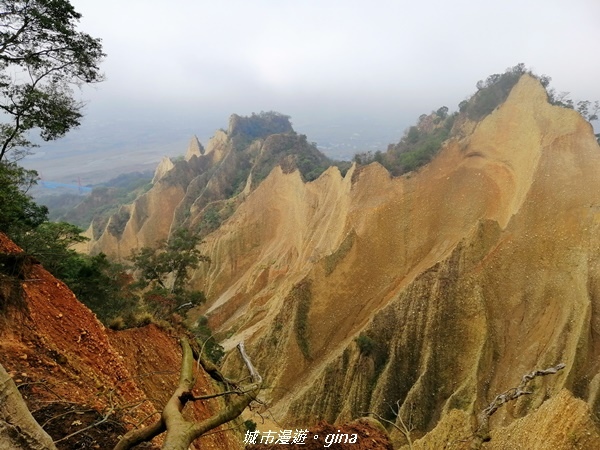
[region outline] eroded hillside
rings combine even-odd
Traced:
[[[534,381],[534,393],[499,410],[492,420],[492,427],[511,426],[515,419],[549,406],[548,397],[559,407],[579,408],[581,421],[569,429],[573,436],[592,436],[579,448],[593,448],[599,435],[590,415],[599,414],[599,321],[600,151],[590,124],[574,111],[548,104],[546,92],[537,79],[525,74],[517,83],[504,103],[476,123],[462,115],[437,157],[423,169],[395,178],[379,164],[351,168],[344,176],[333,166],[313,182],[306,182],[299,172],[276,166],[257,188],[249,178],[229,213],[220,216],[220,226],[206,236],[202,250],[213,262],[198,269],[192,281],[193,287],[205,290],[209,301],[205,308],[213,326],[223,333],[226,348],[243,338],[250,344],[259,369],[273,389],[266,394],[273,414],[287,424],[309,425],[320,420],[339,421],[357,418],[369,410],[393,421],[398,420],[388,405],[400,403],[399,417],[411,419],[423,448],[434,448],[451,433],[468,437],[472,426],[469,419],[497,394],[517,385],[523,373],[565,362],[567,368],[555,375]],[[223,200],[208,194],[223,191],[215,177],[193,190],[179,182],[187,172],[174,166],[154,187],[155,193],[131,206],[121,238],[104,232],[92,245],[94,250],[124,256],[133,248],[164,236],[178,223],[199,225],[209,203]],[[526,448],[534,432],[531,420],[518,438],[494,437],[487,448]],[[234,141],[222,131],[206,146],[209,154],[237,157],[224,149]],[[547,426],[561,429],[566,419],[558,414]],[[586,404],[567,395],[556,399],[564,388]],[[557,448],[569,448],[567,436]]]
[[[227,130],[219,130],[209,141],[205,149],[194,136],[184,159],[173,162],[168,157],[162,160],[156,171],[151,188],[132,203],[124,206],[105,223],[93,222],[87,232],[91,240],[84,250],[93,253],[103,252],[112,257],[122,259],[129,257],[132,250],[145,246],[154,246],[158,240],[167,238],[172,231],[180,227],[187,227],[204,235],[210,233],[232,214],[248,193],[266,177],[274,166],[281,165],[288,172],[298,169],[306,180],[312,180],[322,173],[332,162],[312,144],[307,142],[306,136],[295,133],[287,116],[271,112],[255,114],[249,117],[231,116]]]
[[[89,448],[112,449],[120,436],[135,424],[139,426],[153,422],[178,384],[181,351],[174,335],[154,325],[118,332],[105,329],[90,310],[80,303],[66,286],[51,275],[35,260],[20,253],[20,249],[0,233],[0,362],[17,385],[34,415],[56,442],[58,449]],[[241,448],[239,437],[232,433],[217,433],[203,438],[203,448]],[[196,402],[189,410],[190,417],[205,418],[223,408],[221,401]],[[198,375],[197,392],[212,393],[215,389],[206,374],[200,371]],[[0,439],[0,448],[6,442]]]

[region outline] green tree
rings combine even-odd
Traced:
[[[4,116],[0,126],[0,162],[12,152],[12,159],[16,160],[24,156],[28,150],[36,146],[28,137],[28,131],[38,130],[42,139],[47,141],[60,138],[72,128],[78,126],[83,104],[73,98],[73,87],[103,80],[98,66],[104,56],[101,41],[75,29],[81,16],[67,0],[0,0],[0,109]]]
[[[13,238],[26,254],[35,257],[52,275],[66,283],[79,299],[97,314],[98,318],[106,324],[112,319],[120,314],[134,311],[138,302],[137,296],[131,290],[132,278],[121,265],[110,262],[104,254],[92,256],[78,253],[71,247],[88,239],[81,235],[82,230],[76,226],[65,222],[54,223],[45,221],[34,228],[18,234]]]
[[[73,265],[73,260],[78,255],[71,247],[77,243],[83,242],[88,239],[81,235],[82,230],[77,226],[64,222],[55,223],[51,222],[44,222],[31,231],[16,236],[15,241],[27,254],[34,256],[55,276],[63,281],[67,282]]]
[[[449,108],[445,106],[441,106],[436,112],[436,113],[441,119],[445,119],[448,115]]]
[[[193,333],[201,346],[202,352],[207,358],[215,364],[219,365],[222,361],[225,355],[224,349],[215,338],[215,336],[208,323],[208,318],[205,316],[200,316],[197,322],[197,326],[193,329]]]
[[[577,111],[589,122],[593,121],[598,120],[598,111],[600,111],[600,102],[598,101],[592,102],[588,100],[584,100],[577,102]]]
[[[124,310],[132,309],[137,300],[129,288],[130,280],[123,267],[110,262],[104,254],[93,256],[78,253],[71,247],[78,243],[83,242],[88,239],[81,235],[82,230],[76,226],[65,222],[54,223],[45,221],[34,228],[28,228],[26,232],[20,232],[12,236],[14,240],[24,251],[28,255],[35,257],[52,275],[66,283],[82,302],[95,312],[102,321],[106,323]]]
[[[14,238],[18,238],[18,236],[24,234],[47,220],[48,211],[45,206],[41,206],[36,204],[28,193],[29,189],[37,183],[37,172],[26,170],[13,163],[2,161],[0,164],[0,232],[3,232]]]
[[[77,254],[71,261],[68,273],[68,279],[64,280],[80,300],[93,311],[103,323],[107,324],[117,316],[135,312],[138,302],[138,298],[131,289],[132,277],[127,274],[124,267],[108,260],[105,254],[101,253],[98,255],[92,256]]]
[[[190,270],[197,267],[200,262],[210,262],[209,258],[201,253],[196,247],[200,242],[200,237],[186,229],[181,228],[175,231],[167,241],[161,240],[157,248],[145,247],[132,253],[130,259],[134,265],[135,269],[139,271],[142,287],[148,287],[152,288],[157,286],[171,293],[181,294],[185,289],[185,283],[188,279]]]

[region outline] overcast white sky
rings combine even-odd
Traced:
[[[574,99],[600,99],[600,59],[597,52],[600,39],[600,0],[502,0],[431,0],[426,2],[379,0],[208,0],[71,0],[83,17],[80,29],[102,39],[108,56],[103,64],[106,81],[83,94],[89,102],[82,131],[93,122],[108,116],[122,126],[130,121],[164,124],[166,134],[172,126],[185,142],[195,132],[204,142],[218,126],[226,127],[228,115],[274,110],[290,115],[298,131],[308,134],[309,140],[326,140],[327,129],[343,123],[350,129],[361,121],[388,127],[398,141],[402,130],[414,122],[418,115],[444,105],[455,111],[459,102],[475,91],[475,82],[523,61],[538,74],[549,74],[557,91],[569,91]]]

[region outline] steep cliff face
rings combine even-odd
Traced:
[[[348,419],[368,409],[390,417],[388,403],[400,400],[402,415],[412,411],[414,423],[421,434],[431,429],[455,407],[470,413],[482,409],[490,398],[517,384],[525,372],[563,362],[568,366],[561,374],[538,381],[534,394],[498,412],[494,419],[499,425],[528,412],[566,387],[598,413],[599,387],[598,346],[600,191],[600,151],[590,125],[575,112],[548,104],[545,91],[535,78],[523,76],[504,103],[479,123],[463,122],[461,136],[448,141],[436,159],[422,170],[394,179],[378,164],[351,170],[344,177],[333,167],[312,183],[304,183],[297,172],[286,173],[278,167],[245,200],[227,222],[207,237],[202,249],[215,263],[197,270],[193,283],[206,290],[211,302],[207,310],[213,325],[232,336],[225,344],[244,338],[253,343],[258,365],[267,376],[275,412],[295,423]]]

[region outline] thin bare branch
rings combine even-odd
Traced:
[[[103,417],[102,419],[88,426],[74,432],[62,438],[55,441],[54,440],[54,444],[67,440],[92,428],[94,428],[109,420],[110,416],[113,414],[114,410],[112,407]]]
[[[555,374],[567,366],[563,363],[557,365],[544,370],[535,370],[523,376],[519,385],[504,392],[496,396],[492,402],[478,415],[478,427],[473,436],[472,441],[471,448],[475,450],[480,449],[482,444],[490,440],[489,419],[501,406],[510,401],[515,400],[524,395],[533,393],[527,389],[527,384],[537,377]]]
[[[396,405],[397,409],[396,410],[390,405],[388,405],[397,419],[400,423],[400,426],[395,422],[389,420],[374,412],[364,412],[363,415],[371,415],[377,418],[379,421],[387,423],[391,425],[403,434],[408,444],[410,450],[414,449],[413,448],[411,433],[414,429],[414,425],[412,423],[412,404],[411,406],[411,410],[408,421],[408,426],[404,421],[401,416],[400,409],[400,400],[396,400]]]

